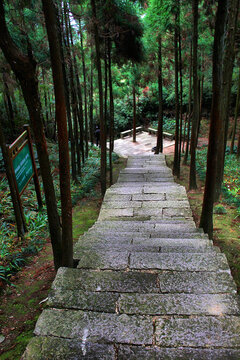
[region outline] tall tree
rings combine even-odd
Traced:
[[[73,252],[72,229],[72,207],[70,185],[70,173],[69,156],[68,139],[67,122],[63,74],[62,69],[61,54],[60,45],[57,27],[57,9],[52,0],[42,0],[43,8],[45,19],[49,43],[52,68],[53,76],[56,107],[56,115],[58,130],[59,154],[60,194],[61,192],[62,218],[62,265],[68,267],[73,267]]]
[[[198,71],[198,16],[199,18],[198,11],[198,0],[192,0],[193,22],[193,114],[192,121],[191,138],[190,149],[191,157],[190,166],[189,185],[189,189],[197,189],[196,172],[196,154],[197,140],[197,136],[199,117],[199,94]]]
[[[100,125],[100,135],[101,157],[101,190],[102,196],[104,196],[106,189],[106,125],[104,121],[103,102],[103,97],[102,74],[101,65],[100,48],[99,33],[97,16],[95,0],[91,0],[91,5],[93,17],[94,36],[95,40],[96,59],[97,65],[98,78],[99,98],[99,103]]]
[[[29,113],[30,121],[33,132],[38,155],[46,201],[49,225],[54,257],[54,263],[56,269],[62,265],[61,256],[62,252],[61,243],[61,231],[59,218],[57,210],[56,200],[47,149],[46,139],[44,133],[42,114],[38,88],[38,83],[36,69],[36,61],[34,60],[30,43],[28,41],[28,55],[24,54],[15,44],[9,32],[6,24],[3,0],[0,0],[0,30],[1,34],[0,41],[0,46],[15,75],[19,82],[22,90],[24,99]]]
[[[223,92],[222,84],[223,72],[227,70],[223,68],[228,64],[223,61],[225,55],[224,52],[229,50],[229,41],[231,44],[231,39],[226,32],[230,31],[229,26],[235,28],[236,24],[236,9],[238,9],[239,1],[237,0],[219,0],[216,19],[213,54],[213,92],[211,113],[210,122],[210,127],[208,151],[206,179],[202,212],[200,222],[200,227],[202,227],[205,233],[208,233],[211,239],[213,232],[213,209],[216,193],[217,169],[219,162],[219,150],[221,146],[220,142],[224,141],[225,123],[224,124],[225,117],[222,111],[223,93],[229,97],[230,93]],[[224,45],[224,37],[226,42]]]
[[[176,121],[175,134],[175,144],[174,155],[173,174],[177,176],[179,179],[180,175],[179,148],[179,87],[178,83],[179,83],[178,79],[179,65],[179,32],[180,30],[179,25],[180,9],[180,5],[179,0],[177,0],[175,10],[175,18],[174,37],[174,41],[175,63],[175,117]]]

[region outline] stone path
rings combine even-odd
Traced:
[[[160,155],[152,156],[129,157],[127,168],[121,172],[118,182],[107,190],[98,220],[92,228],[80,238],[75,247],[74,256],[78,264],[76,269],[61,268],[58,272],[49,296],[48,307],[41,315],[36,324],[35,333],[36,337],[31,340],[23,356],[24,360],[34,359],[41,360],[51,359],[66,360],[86,359],[127,360],[161,359],[165,360],[180,359],[184,360],[193,359],[209,360],[240,359],[240,320],[239,299],[236,293],[236,287],[231,276],[226,258],[194,224],[185,189],[174,182],[170,169],[166,167],[164,157]]]

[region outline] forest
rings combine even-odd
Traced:
[[[11,286],[11,277],[27,263],[27,257],[34,255],[44,247],[46,237],[51,239],[55,271],[61,266],[73,267],[73,230],[72,208],[87,198],[94,198],[97,190],[102,200],[106,190],[114,181],[114,170],[120,160],[114,152],[114,140],[119,138],[121,132],[133,128],[133,141],[136,141],[136,127],[157,129],[155,153],[163,152],[163,131],[170,133],[175,137],[174,154],[168,161],[178,182],[183,180],[191,197],[201,187],[202,196],[198,209],[198,225],[214,240],[216,233],[215,214],[224,214],[230,211],[232,221],[228,229],[232,234],[229,245],[222,243],[240,287],[240,122],[239,118],[240,88],[240,61],[239,0],[148,0],[144,1],[124,0],[0,0],[0,56],[1,72],[0,93],[0,195],[0,285]],[[23,131],[25,123],[30,125],[43,202],[39,207],[32,181],[22,196],[23,211],[14,186],[12,171],[6,144],[11,144]],[[100,147],[96,146],[96,127],[100,127]],[[199,138],[207,139],[202,146]]]

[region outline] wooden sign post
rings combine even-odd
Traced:
[[[9,157],[17,195],[22,218],[24,226],[24,230],[27,231],[27,228],[25,219],[21,200],[21,196],[32,178],[34,179],[35,189],[36,191],[38,204],[40,209],[42,206],[42,201],[40,188],[35,160],[31,138],[30,129],[28,125],[24,126],[25,131],[9,146],[7,146],[8,153]]]

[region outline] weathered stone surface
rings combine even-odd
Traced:
[[[137,208],[133,210],[134,216],[156,216],[162,218],[162,216],[163,210],[158,208],[143,208],[145,209],[139,208]]]
[[[51,337],[40,336],[32,338],[21,360],[78,360],[82,359],[93,360],[115,360],[115,348],[111,345],[92,343],[86,342],[83,338],[81,341],[72,339],[66,339]]]
[[[118,359],[121,360],[184,360],[240,360],[240,349],[218,349],[184,348],[183,347],[177,348],[159,348],[155,347],[127,346],[120,346],[118,352]]]
[[[156,344],[165,347],[177,347],[181,346],[186,347],[221,347],[223,348],[240,347],[240,318],[236,316],[220,316],[216,317],[212,316],[200,316],[202,317],[184,318],[179,317],[166,319],[167,318],[160,318],[156,320]]]
[[[201,239],[203,238],[198,239],[192,238],[187,239],[177,238],[141,238],[139,234],[139,237],[137,237],[133,238],[133,244],[137,244],[140,245],[144,242],[144,245],[155,246],[161,247],[161,250],[167,252],[168,247],[169,248],[176,247],[189,247],[193,246],[197,248],[200,247],[208,247],[208,249],[210,244],[211,246],[211,241],[207,239]]]
[[[101,343],[112,343],[141,344],[151,345],[153,338],[153,327],[151,318],[142,316],[130,316],[123,314],[122,315],[80,311],[73,310],[49,309],[43,311],[38,320],[34,331],[35,335],[48,336],[52,336],[71,339],[79,339],[79,343],[84,340],[90,342],[96,342],[96,340]]]
[[[108,190],[107,190],[104,197],[104,201],[128,201],[132,200],[132,196],[130,195],[118,195],[110,194],[109,195]]]
[[[128,264],[128,260],[129,254],[128,252],[124,252],[118,253],[120,252],[106,251],[98,251],[88,250],[90,251],[85,251],[82,255],[80,259],[77,267],[83,269],[118,269],[118,270],[127,268]]]
[[[119,292],[123,293],[127,292],[130,293],[134,292],[139,293],[156,293],[159,291],[158,280],[158,273],[129,272],[109,271],[100,271],[84,270],[65,268],[60,268],[57,273],[57,275],[53,283],[52,288],[53,289],[83,290],[93,292]]]
[[[99,216],[99,220],[102,220],[107,219],[113,217],[115,218],[120,217],[132,217],[133,215],[133,210],[132,208],[128,208],[126,209],[102,209]]]
[[[236,286],[232,279],[231,273],[225,272],[203,272],[199,271],[195,272],[182,272],[184,271],[176,272],[166,271],[159,273],[159,277],[160,285],[161,292],[168,293],[194,293],[198,294],[203,293],[236,293]]]
[[[48,304],[50,307],[61,308],[79,309],[82,310],[103,312],[110,313],[115,313],[116,309],[116,303],[119,296],[117,293],[103,292],[88,292],[80,290],[71,290],[59,288],[60,289],[53,290],[49,293],[49,297]]]
[[[136,253],[130,255],[130,269],[157,269],[166,270],[189,271],[217,271],[218,269],[223,270],[229,270],[228,264],[226,258],[223,254],[210,254],[212,253],[204,254],[197,254],[193,253],[189,254],[183,254],[173,253],[169,254],[147,253]]]
[[[121,209],[141,208],[142,204],[142,202],[138,201],[104,201],[102,205],[102,209]]]
[[[182,208],[176,207],[178,208],[169,208],[163,209],[163,218],[167,217],[192,217],[192,212],[190,208]]]
[[[164,201],[166,198],[165,193],[160,193],[162,194],[136,194],[132,195],[132,200],[135,201]]]
[[[153,200],[155,201],[145,201],[142,205],[142,209],[149,208],[164,208],[162,209],[171,208],[178,208],[176,209],[183,208],[190,208],[190,206],[187,200],[177,201],[159,201]]]
[[[164,294],[166,295],[158,294],[125,294],[120,296],[118,301],[119,303],[120,313],[132,314],[157,315],[214,315],[218,316],[227,315],[240,315],[239,300],[238,295],[224,294]]]

